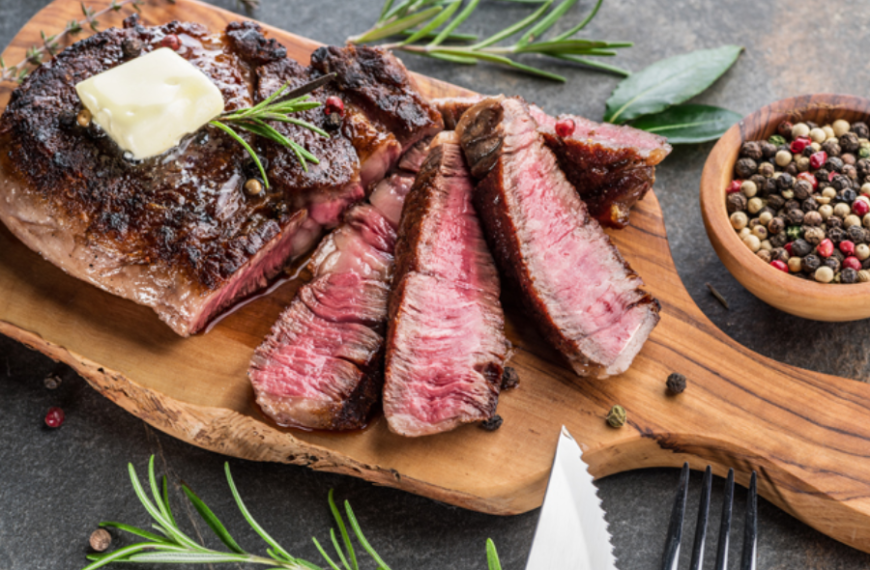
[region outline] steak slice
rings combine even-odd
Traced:
[[[309,266],[314,276],[313,281],[303,286],[274,326],[270,335],[256,351],[248,372],[258,402],[264,412],[280,424],[312,429],[345,430],[363,428],[379,398],[383,382],[382,365],[384,335],[397,225],[404,198],[413,181],[411,174],[396,174],[378,184],[370,198],[372,204],[357,205],[347,212],[344,223],[324,239],[311,259]]]
[[[501,271],[520,288],[527,306],[547,339],[562,352],[578,375],[603,378],[625,372],[659,320],[659,303],[641,288],[642,280],[631,269],[595,220],[589,217],[586,207],[559,167],[553,152],[546,146],[526,103],[519,99],[497,97],[483,100],[464,114],[458,126],[462,147],[477,183],[474,195],[474,205],[481,216]]]
[[[499,301],[500,287],[497,271],[472,204],[473,182],[465,165],[458,139],[454,132],[443,132],[434,139],[429,155],[405,201],[396,250],[396,273],[390,298],[385,370],[384,411],[390,430],[401,435],[415,437],[448,431],[464,423],[489,419],[495,414],[507,348],[504,332],[504,315]]]
[[[366,177],[370,183],[399,158],[399,142],[385,127],[387,117],[392,125],[402,125],[402,118],[382,110],[372,114],[358,106],[347,117],[341,134],[326,139],[303,129],[291,133],[323,160],[319,168],[300,169],[293,152],[259,137],[242,134],[261,156],[269,157],[272,189],[252,197],[242,191],[246,180],[259,174],[243,147],[217,128],[208,125],[162,155],[141,161],[130,160],[97,126],[81,127],[75,121],[81,106],[74,84],[126,61],[124,42],[141,42],[143,54],[158,48],[166,34],[178,35],[182,45],[178,53],[204,72],[221,89],[227,111],[247,106],[264,97],[257,84],[277,68],[302,81],[321,72],[302,68],[286,59],[284,47],[266,38],[254,23],[231,23],[225,33],[213,33],[199,24],[174,22],[158,27],[144,27],[132,16],[122,29],[108,29],[71,46],[35,70],[14,93],[0,121],[0,166],[5,180],[0,190],[0,218],[21,241],[67,272],[105,290],[150,307],[182,337],[200,331],[216,314],[267,284],[290,259],[311,250],[325,227],[335,226],[349,205],[364,198]],[[403,138],[413,139],[426,136],[432,128],[408,120],[402,128]],[[321,126],[324,118],[311,110],[306,118]],[[380,153],[369,152],[361,162],[360,151],[384,148]],[[436,112],[420,100],[419,110]],[[376,89],[377,78],[370,78],[371,89]],[[393,79],[387,89],[397,89]],[[397,60],[392,66],[403,71]]]
[[[598,123],[576,115],[551,116],[535,105],[528,105],[547,146],[554,152],[563,171],[586,203],[590,214],[605,226],[621,229],[630,223],[630,210],[652,186],[655,180],[655,167],[673,150],[663,137],[627,126],[618,126],[605,123]],[[464,113],[479,101],[480,97],[439,98],[432,102],[442,115],[447,129],[455,128]],[[575,131],[567,137],[559,137],[554,130],[558,120],[573,120]]]

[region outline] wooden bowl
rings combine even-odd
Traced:
[[[729,129],[714,147],[705,163],[700,186],[700,206],[707,233],[718,256],[735,278],[755,296],[778,309],[803,318],[824,321],[851,321],[870,317],[870,282],[850,284],[827,284],[801,279],[778,270],[763,261],[745,246],[731,226],[725,203],[726,189],[732,180],[734,167],[742,142],[765,139],[776,133],[776,126],[786,119],[792,122],[811,121],[823,126],[841,118],[850,122],[870,119],[870,100],[850,95],[818,94],[780,100],[753,113]]]

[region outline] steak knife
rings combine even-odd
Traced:
[[[582,451],[567,429],[563,426],[560,434],[555,457],[540,516],[527,565],[525,570],[616,570],[610,535],[597,490],[582,458]]]

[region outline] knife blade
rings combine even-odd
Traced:
[[[610,535],[595,485],[582,458],[582,450],[564,426],[560,434],[552,469],[526,570],[551,570],[555,568],[562,570],[616,570]]]

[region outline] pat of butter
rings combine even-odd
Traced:
[[[183,136],[196,131],[223,112],[224,102],[220,90],[204,73],[169,48],[161,48],[78,83],[76,90],[83,104],[92,113],[92,118],[122,149],[131,153],[135,159],[143,159],[160,154],[177,145]]]

